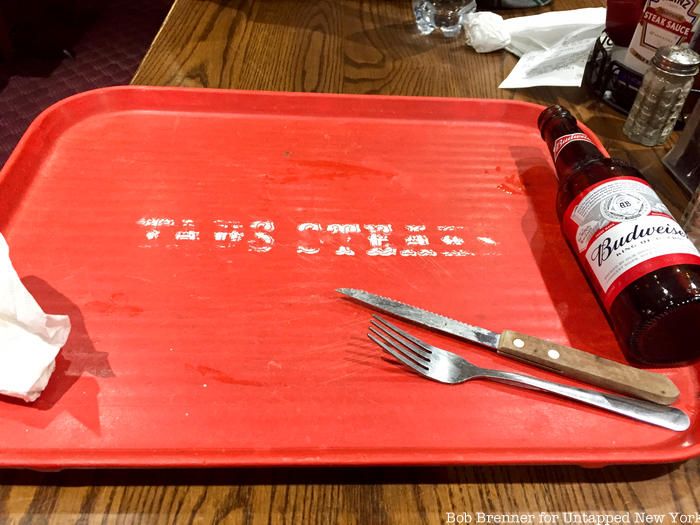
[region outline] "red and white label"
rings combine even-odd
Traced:
[[[656,27],[667,31],[679,37],[684,41],[689,41],[691,37],[693,29],[693,25],[691,20],[680,21],[676,18],[666,16],[666,12],[663,8],[657,9],[650,7],[644,12],[642,19],[645,22]],[[688,1],[688,4],[692,3]]]
[[[579,258],[592,277],[605,306],[608,310],[613,301],[624,288],[637,279],[661,268],[679,264],[700,264],[700,254],[688,237],[650,186],[643,180],[632,177],[620,177],[606,180],[587,189],[570,204],[564,216],[564,232],[572,246],[576,248]]]
[[[591,143],[593,142],[590,139],[586,134],[578,132],[562,136],[556,139],[553,146],[552,155],[555,163],[562,149],[567,145],[572,142],[577,141],[583,141]]]

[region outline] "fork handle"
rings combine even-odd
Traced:
[[[479,371],[478,376],[499,381],[523,385],[555,394],[641,421],[676,431],[683,431],[688,429],[690,425],[690,419],[684,412],[678,409],[641,400],[574,387],[557,383],[518,373],[484,369]]]
[[[676,401],[680,393],[675,384],[665,375],[640,369],[573,348],[513,331],[507,330],[500,335],[498,351],[511,357],[551,369],[561,374],[598,386],[656,403],[668,405]]]

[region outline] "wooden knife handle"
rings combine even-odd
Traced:
[[[680,392],[674,383],[664,375],[640,369],[600,357],[593,354],[506,329],[501,335],[499,342],[499,351],[512,357],[548,368],[567,376],[598,386],[646,400],[666,405],[670,404],[678,399]]]

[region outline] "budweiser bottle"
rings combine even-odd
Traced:
[[[700,254],[650,186],[637,170],[619,160],[605,157],[578,126],[576,119],[561,106],[552,106],[543,111],[538,120],[539,128],[554,160],[558,179],[557,210],[565,238],[577,258],[606,313],[622,349],[630,360],[651,365],[680,365],[700,358]]]

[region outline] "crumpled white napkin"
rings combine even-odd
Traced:
[[[65,343],[70,332],[70,319],[64,315],[47,315],[23,285],[12,265],[9,256],[9,246],[0,233],[0,394],[19,398],[29,402],[35,401],[44,390],[55,368],[55,357]]]
[[[486,16],[467,18],[465,22],[465,31],[468,39],[467,43],[476,49],[483,48],[489,51],[503,48],[521,58],[499,88],[520,88],[545,85],[550,86],[580,86],[588,57],[605,26],[606,8],[585,8],[573,10],[548,12],[536,15],[499,20],[498,14],[494,17]],[[498,48],[498,41],[503,43]]]
[[[495,13],[487,11],[478,11],[465,14],[463,18],[463,23],[467,40],[467,44],[474,48],[478,53],[486,53],[504,48],[511,43],[511,39],[510,35],[506,29],[503,18],[499,15]]]

